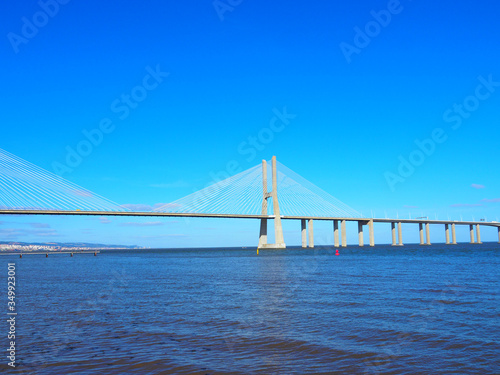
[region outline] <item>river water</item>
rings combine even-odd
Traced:
[[[7,262],[15,262],[17,303],[16,332],[16,370],[9,369],[5,354],[0,362],[0,369],[10,373],[44,374],[309,374],[500,374],[500,244],[492,243],[479,245],[388,246],[339,248],[339,256],[331,246],[312,249],[261,250],[259,256],[254,249],[203,249],[111,251],[93,255],[30,255],[22,258],[2,256],[0,261],[6,265],[0,275],[5,297],[7,293]],[[7,350],[9,342],[6,322],[0,341]]]

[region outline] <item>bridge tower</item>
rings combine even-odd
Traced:
[[[274,224],[275,234],[275,244],[267,244],[267,219],[261,219],[260,228],[260,234],[258,248],[265,248],[282,249],[286,248],[283,235],[277,192],[277,178],[276,157],[272,156],[272,190],[268,193],[267,176],[267,164],[266,159],[262,161],[263,194],[262,209],[262,215],[268,215],[268,199],[272,197],[273,203]]]

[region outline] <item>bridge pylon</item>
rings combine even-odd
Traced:
[[[268,219],[261,219],[260,228],[260,232],[258,248],[264,248],[283,249],[287,247],[284,241],[279,205],[277,193],[277,176],[276,157],[272,156],[272,190],[268,193],[267,174],[267,160],[262,161],[263,194],[262,209],[262,215],[268,215],[268,199],[272,197],[274,218],[275,240],[275,244],[267,244],[267,223]]]

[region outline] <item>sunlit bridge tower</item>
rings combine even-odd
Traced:
[[[277,192],[277,176],[276,157],[272,156],[272,188],[271,192],[268,192],[267,175],[267,164],[266,159],[262,161],[263,194],[262,209],[262,215],[268,215],[268,199],[272,198],[273,211],[274,217],[275,239],[275,244],[267,244],[267,218],[261,218],[259,243],[257,248],[267,248],[282,249],[286,248],[283,235]]]

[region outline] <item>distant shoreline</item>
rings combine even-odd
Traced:
[[[148,249],[145,247],[120,245],[87,243],[77,242],[59,243],[55,242],[49,243],[33,243],[8,241],[0,241],[0,253],[4,253],[9,252],[17,254],[23,252],[27,253],[34,252],[60,252],[64,251],[75,252],[85,251],[106,250],[118,250],[131,249],[129,250]]]
[[[82,247],[39,245],[35,245],[27,247],[17,245],[15,249],[5,249],[0,241],[0,255],[13,255],[37,253],[42,254],[51,253],[55,254],[59,253],[63,254],[66,253],[103,252],[134,251],[138,252],[143,251],[147,252],[156,251],[194,251],[199,250],[212,251],[236,250],[249,251],[253,251],[257,250],[257,246],[232,246],[224,247],[220,246],[200,247],[163,247],[159,248],[137,247],[131,247],[115,245],[85,244],[88,246]],[[366,246],[362,247],[353,244],[346,247],[336,247],[332,245],[318,245],[314,248],[302,248],[300,245],[296,246],[289,246],[281,251],[292,250],[299,250],[308,253],[334,249],[343,250],[361,249],[367,251],[383,247],[387,247],[392,248],[391,243],[386,244],[378,244],[373,247]],[[422,248],[423,251],[427,246],[422,246],[418,243],[408,243],[403,248]],[[444,243],[434,243],[430,246],[441,246],[445,249],[452,249],[457,247],[450,247]],[[496,241],[484,241],[483,244],[499,245]],[[458,248],[471,245],[464,242],[459,244]],[[273,251],[277,249],[266,249],[269,251]],[[472,244],[473,247],[477,244]]]

